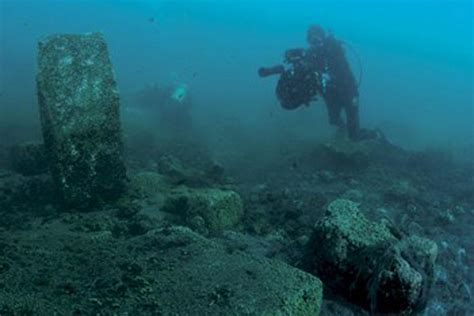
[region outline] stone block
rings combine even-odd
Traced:
[[[338,199],[329,204],[325,217],[316,224],[312,238],[309,243],[310,271],[320,278],[331,292],[342,297],[351,303],[362,307],[372,313],[409,314],[420,311],[425,307],[430,289],[433,283],[434,265],[437,254],[437,248],[435,242],[416,236],[403,236],[393,232],[385,225],[369,221],[358,209],[358,205],[348,200]]]
[[[163,207],[163,211],[174,214],[179,215],[182,220],[182,223],[202,233],[221,231],[235,227],[240,221],[243,215],[243,203],[241,197],[235,192],[231,190],[223,190],[215,188],[192,189],[184,187],[173,191],[166,200]]]
[[[66,206],[77,208],[86,208],[96,205],[100,202],[114,199],[120,196],[126,185],[126,171],[123,160],[123,149],[119,109],[119,96],[105,40],[99,32],[82,35],[53,35],[39,42],[37,89],[42,129],[46,153],[50,162],[51,172],[60,197]]]
[[[162,254],[162,265],[166,266],[167,270],[160,273],[158,279],[161,289],[160,293],[162,302],[167,302],[162,312],[167,315],[286,315],[311,316],[318,315],[322,299],[322,283],[315,277],[287,265],[280,261],[252,256],[239,251],[229,252],[225,247],[206,239],[186,228],[175,227],[170,229],[152,231],[147,234],[148,243],[166,249],[166,253]]]
[[[110,226],[115,220],[102,214],[90,213],[68,219],[72,223],[67,226],[57,221],[50,221],[33,232],[28,231],[14,234],[0,230],[2,256],[0,256],[0,274],[3,286],[0,287],[0,308],[2,315],[188,315],[208,315],[315,316],[319,314],[322,298],[322,282],[312,275],[279,261],[250,255],[236,249],[232,250],[212,240],[207,239],[184,227],[169,226],[152,230],[133,238],[114,238]],[[84,232],[71,229],[81,222],[91,224],[94,231]]]

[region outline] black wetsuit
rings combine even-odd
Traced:
[[[315,72],[319,74],[320,78],[320,94],[323,98],[327,107],[330,124],[342,127],[345,125],[341,117],[341,112],[343,108],[346,114],[346,123],[349,137],[357,140],[359,131],[359,118],[357,98],[359,97],[357,84],[345,55],[342,43],[332,36],[326,36],[321,46],[307,48],[305,56],[307,60],[306,64]]]
[[[259,69],[259,76],[264,77],[277,74],[281,74],[276,91],[282,106],[287,109],[295,109],[304,104],[309,104],[317,95],[321,95],[326,103],[330,124],[342,127],[347,127],[349,139],[355,140],[359,138],[358,86],[347,61],[341,42],[330,35],[325,37],[320,46],[311,46],[306,49],[298,48],[285,51],[285,62],[289,67],[278,65],[271,67],[263,67]],[[346,114],[346,124],[341,117],[342,108]]]

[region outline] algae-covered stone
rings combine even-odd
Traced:
[[[68,206],[85,208],[94,205],[99,201],[113,199],[121,195],[125,187],[126,174],[122,154],[123,149],[119,113],[119,98],[106,43],[102,35],[98,33],[81,35],[53,35],[39,42],[37,89],[42,129],[46,152],[50,161],[50,168],[57,188],[64,203]]]
[[[0,230],[2,245],[0,259],[0,273],[2,285],[0,289],[0,310],[2,315],[206,315],[280,315],[313,316],[318,315],[322,297],[322,285],[319,279],[279,261],[249,255],[239,251],[232,251],[183,227],[169,227],[151,230],[145,234],[131,238],[115,238],[107,228],[89,233],[75,231],[57,220],[53,220],[30,232],[9,233]],[[92,213],[87,213],[79,217],[89,218]],[[90,217],[91,223],[95,216]]]
[[[164,176],[155,172],[149,171],[143,171],[131,176],[131,188],[141,194],[147,197],[153,197],[167,193],[171,187],[169,183],[166,180]]]
[[[159,283],[163,314],[170,315],[174,314],[187,315],[269,315],[318,315],[322,297],[322,284],[318,279],[304,272],[291,267],[279,261],[251,256],[238,251],[230,253],[222,246],[206,239],[188,229],[176,227],[171,229],[159,230],[148,233],[149,242],[166,250],[162,257],[162,264],[169,268],[159,274]]]
[[[32,176],[37,175],[48,172],[48,161],[45,152],[44,145],[40,143],[32,142],[27,142],[13,146],[10,151],[10,156],[11,166],[14,171],[19,173],[25,176]]]
[[[231,190],[223,190],[215,188],[193,189],[185,188],[181,188],[168,197],[162,211],[180,215],[184,223],[195,229],[196,222],[204,221],[204,226],[211,231],[219,231],[225,229],[231,228],[238,224],[243,214],[243,204],[242,200],[238,194]]]
[[[348,200],[338,199],[329,204],[325,217],[316,223],[312,238],[309,244],[310,256],[310,270],[318,276],[332,292],[340,295],[350,302],[360,306],[374,313],[410,313],[425,308],[428,293],[433,282],[433,273],[437,250],[435,243],[424,238],[413,236],[403,238],[396,236],[384,225],[369,221],[358,209],[358,205]]]

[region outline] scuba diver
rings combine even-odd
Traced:
[[[286,50],[285,55],[285,64],[271,67],[261,67],[258,71],[260,77],[266,77],[272,75],[280,75],[276,89],[276,93],[282,107],[286,109],[295,109],[303,105],[308,105],[320,95],[326,103],[330,124],[343,128],[347,128],[348,135],[351,140],[357,140],[365,138],[359,127],[358,85],[350,68],[341,42],[332,35],[326,33],[320,25],[311,25],[307,32],[307,40],[309,47],[305,49],[301,48]],[[347,122],[342,121],[341,114],[344,109]]]

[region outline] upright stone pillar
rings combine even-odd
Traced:
[[[125,187],[126,171],[123,160],[123,146],[119,113],[119,96],[105,40],[100,32],[81,35],[53,35],[39,42],[37,89],[43,137],[52,175],[61,198],[67,207],[88,208],[102,201],[109,201],[120,196]]]

